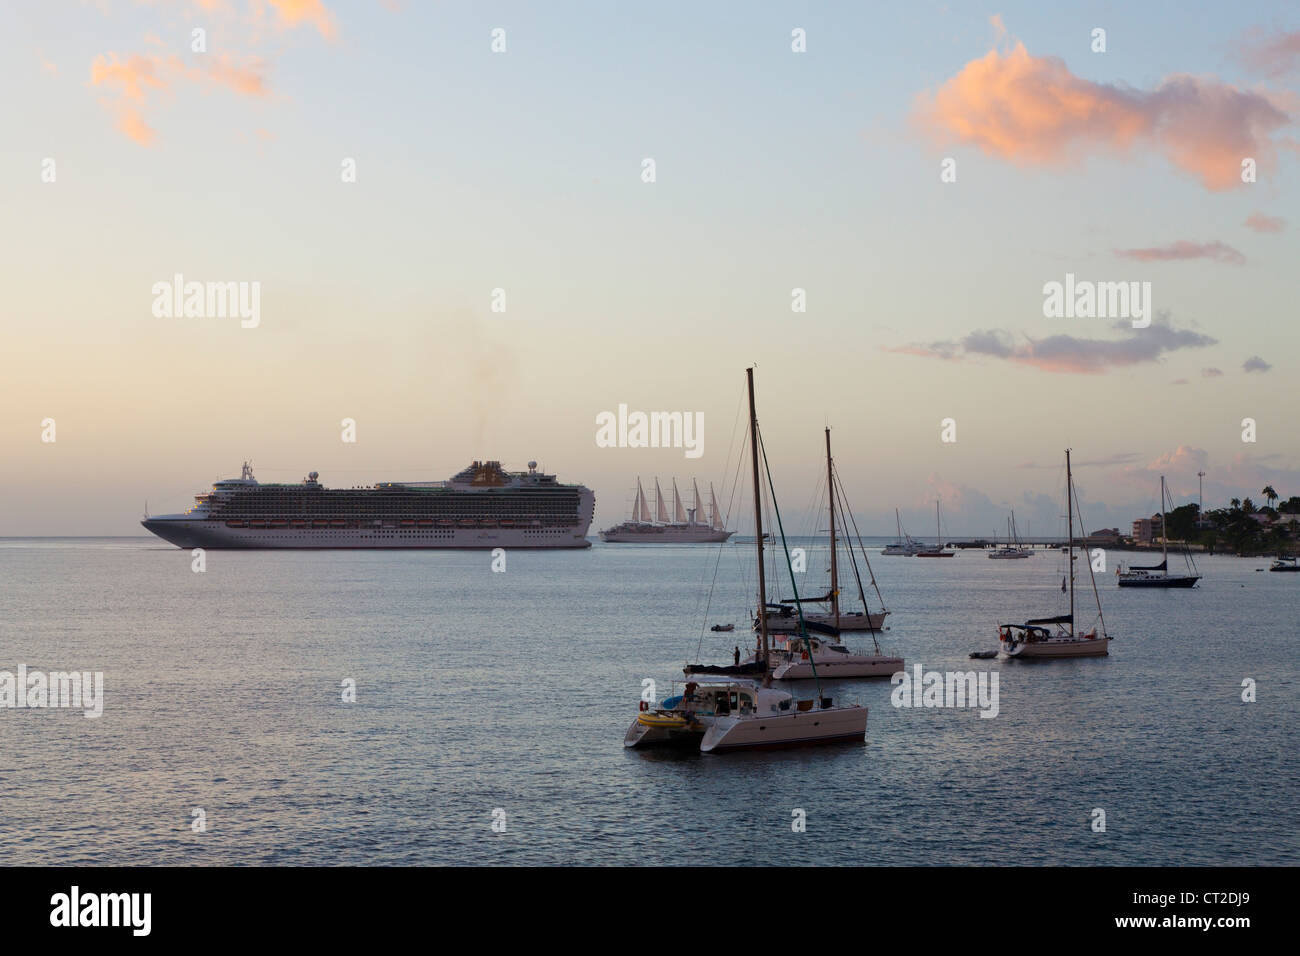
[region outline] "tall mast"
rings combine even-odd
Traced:
[[[896,523],[898,534],[898,540],[901,544],[903,536],[901,529],[901,518],[899,514],[899,511],[896,507]]]
[[[755,407],[753,376],[753,368],[746,369],[750,420],[750,438],[752,461],[755,524],[755,535],[758,575],[758,611],[761,639],[761,655],[763,663],[763,686],[771,686],[771,675],[768,667],[769,649],[769,636],[766,615],[766,592],[764,567],[760,469],[759,471],[758,428]]]
[[[1165,479],[1163,475],[1161,477],[1161,517],[1162,539],[1162,558],[1166,566],[1166,573],[1168,572],[1167,565],[1167,534],[1165,510]]]
[[[1072,473],[1070,459],[1070,451],[1067,447],[1066,451],[1067,471],[1067,501],[1068,523],[1068,543],[1067,570],[1069,582],[1070,610],[1070,635],[1074,636],[1074,583],[1073,560],[1073,516]]]
[[[836,628],[840,625],[839,610],[837,562],[835,498],[833,470],[830,443],[830,428],[826,426],[825,433],[827,456],[827,473],[830,521],[830,559],[831,607],[834,621]]]
[[[936,503],[936,526],[937,550],[943,550],[943,545],[940,524],[939,500],[937,498]]]

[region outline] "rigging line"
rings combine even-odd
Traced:
[[[881,653],[878,641],[876,637],[877,629],[872,625],[868,603],[863,588],[855,553],[850,540],[848,550],[863,607],[863,611],[869,631],[872,635],[873,643],[877,656]],[[854,523],[854,532],[857,532],[856,524],[851,511],[847,507],[841,488],[839,498],[843,511],[848,511],[850,518]],[[866,560],[866,550],[862,548],[864,560]],[[858,536],[859,547],[862,547],[860,534]],[[881,606],[884,611],[883,599],[881,597]],[[877,588],[878,597],[880,596]]]
[[[712,599],[715,592],[721,557],[726,541],[719,543],[714,566],[713,575],[705,603],[703,619],[697,644],[696,661],[699,661],[704,636],[708,627],[708,618],[711,611]],[[731,455],[734,448],[740,415],[746,393],[742,390],[741,397],[738,401],[724,473],[724,477],[730,470]],[[736,459],[738,472],[748,440],[743,437],[741,447]],[[724,526],[724,530],[730,520],[731,504],[729,499]],[[733,496],[735,486],[733,481]]]
[[[838,470],[835,469],[835,479],[843,511],[847,512],[853,525],[854,534],[862,554],[869,574],[869,578],[876,592],[883,611],[885,606],[882,594],[874,577],[874,572],[870,564],[869,557],[857,526],[854,514],[848,502]]]
[[[1103,639],[1106,635],[1106,631],[1103,612],[1097,587],[1095,574],[1089,554],[1085,548],[1085,559],[1088,563],[1090,578],[1097,607],[1097,618],[1100,623]],[[1085,527],[1081,505],[1076,486],[1073,491],[1076,510],[1079,515],[1081,530]]]
[[[769,489],[769,497],[776,515],[777,526],[781,536],[783,549],[794,595],[799,618],[800,632],[808,649],[808,660],[816,686],[819,702],[824,699],[820,679],[817,673],[811,642],[805,623],[801,604],[798,600],[799,596],[785,535],[781,521],[779,509],[775,499],[775,492],[770,473],[770,469],[760,429],[758,433],[758,444],[761,451]],[[761,608],[759,613],[766,614],[766,608]]]

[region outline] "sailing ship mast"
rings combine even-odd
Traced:
[[[1066,448],[1067,476],[1067,493],[1068,537],[1067,572],[1069,584],[1070,617],[1069,621],[1070,635],[1074,636],[1074,615],[1075,609],[1073,553],[1073,513],[1072,474],[1070,456],[1070,449]]]
[[[832,616],[836,627],[840,626],[840,615],[838,582],[834,477],[830,444],[830,427],[825,427],[825,435],[827,458],[827,473],[830,522],[830,588]]]
[[[758,600],[761,641],[761,656],[763,664],[763,686],[771,687],[771,674],[768,667],[769,653],[769,636],[767,624],[765,571],[763,557],[763,540],[761,494],[758,441],[753,378],[753,367],[746,369],[750,423],[750,435],[753,481],[758,588]]]

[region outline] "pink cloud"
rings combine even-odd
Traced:
[[[1286,220],[1279,217],[1271,217],[1255,210],[1244,222],[1245,226],[1259,233],[1280,233],[1286,227]]]
[[[324,39],[334,39],[337,35],[337,27],[332,13],[327,10],[321,0],[266,0],[275,11],[280,22],[283,26],[291,28],[304,23],[314,26]]]
[[[1271,136],[1293,120],[1268,94],[1238,88],[1214,78],[1178,74],[1167,77],[1152,91],[1101,83],[1074,76],[1060,58],[1031,56],[1019,40],[1009,50],[993,50],[969,63],[932,93],[920,96],[914,118],[939,141],[968,144],[1013,163],[1029,166],[1066,166],[1088,151],[1126,154],[1141,146],[1153,147],[1179,168],[1197,177],[1207,189],[1219,191],[1239,186],[1242,158],[1252,157],[1264,168],[1271,168],[1277,152]]]
[[[1249,67],[1270,76],[1277,77],[1291,73],[1300,63],[1300,30],[1272,35],[1258,28],[1251,32],[1239,48],[1238,59]]]
[[[1237,249],[1218,241],[1203,243],[1186,240],[1179,240],[1165,246],[1119,250],[1114,250],[1116,256],[1145,262],[1202,259],[1209,259],[1231,265],[1239,265],[1245,263],[1245,257]]]
[[[96,57],[91,66],[91,86],[100,88],[108,95],[104,105],[115,115],[118,129],[139,145],[151,145],[156,139],[156,132],[144,119],[150,95],[171,93],[181,83],[223,87],[245,96],[259,97],[266,96],[265,63],[257,57],[241,57],[228,52],[207,59],[202,67],[188,66],[177,56],[134,54],[122,57],[113,51]]]

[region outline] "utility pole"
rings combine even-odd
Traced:
[[[1198,516],[1197,525],[1201,526],[1204,519],[1203,512],[1203,479],[1205,472],[1198,470]]]

